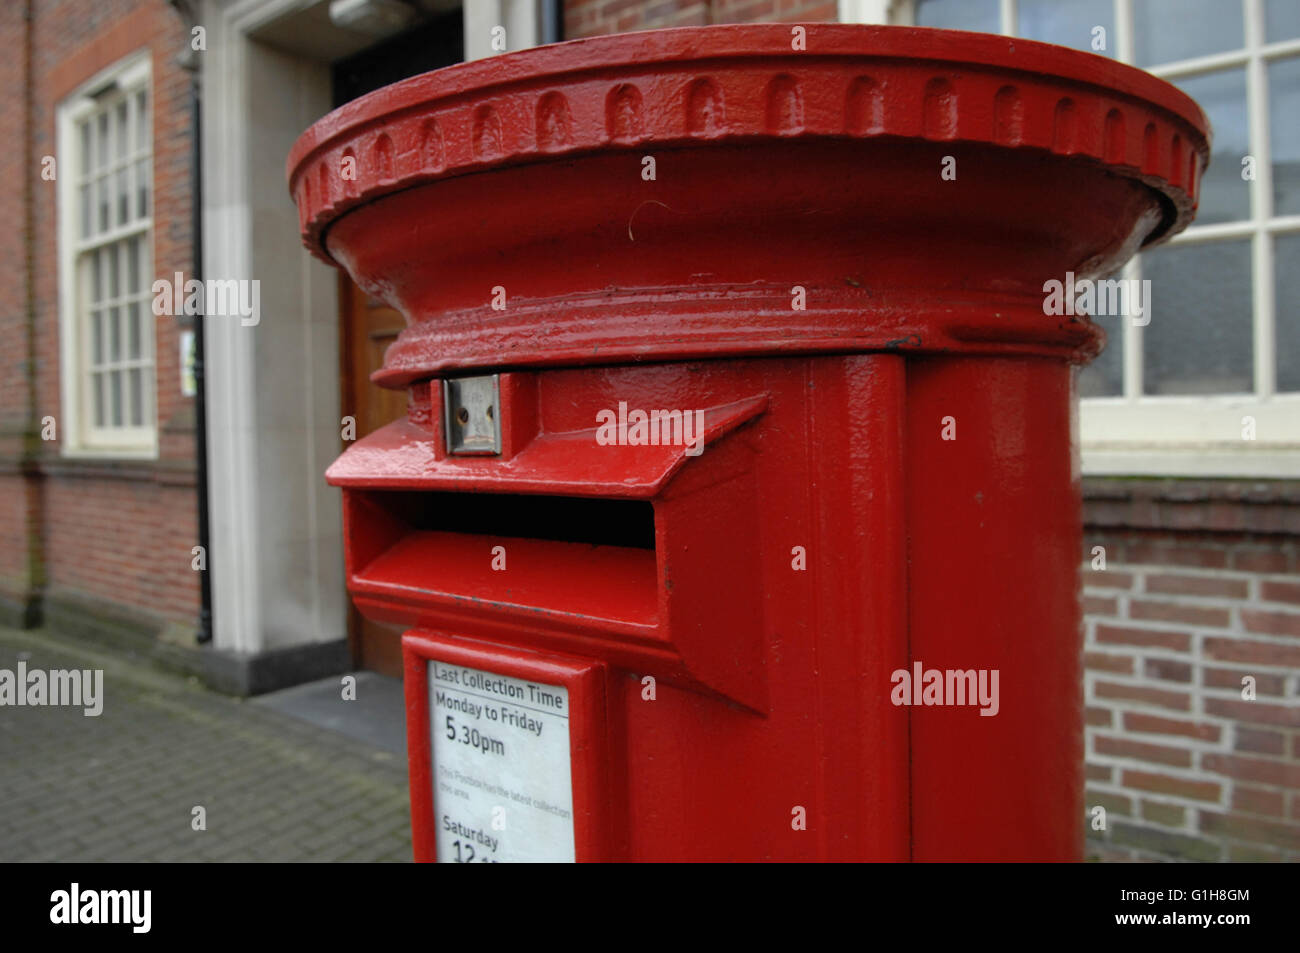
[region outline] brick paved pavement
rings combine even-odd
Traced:
[[[81,708],[0,707],[0,861],[407,861],[411,856],[406,765],[402,757],[261,706],[215,694],[190,680],[46,635],[0,628],[0,669],[16,670],[20,657],[32,669],[104,668],[103,714],[86,718]],[[191,830],[192,808],[206,808],[206,831]]]

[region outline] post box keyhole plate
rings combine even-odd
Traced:
[[[443,385],[445,428],[448,453],[456,455],[484,454],[500,455],[502,446],[499,374],[481,376],[445,379]]]

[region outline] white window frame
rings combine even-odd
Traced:
[[[1273,246],[1274,236],[1300,232],[1300,215],[1273,216],[1267,70],[1273,60],[1300,55],[1300,38],[1271,43],[1265,42],[1264,0],[1242,0],[1244,44],[1239,50],[1159,65],[1148,71],[1169,81],[1226,68],[1245,68],[1250,150],[1256,161],[1256,177],[1250,187],[1250,218],[1237,222],[1190,226],[1167,244],[1171,247],[1228,239],[1250,239],[1254,378],[1254,393],[1194,396],[1152,396],[1142,394],[1141,328],[1125,320],[1123,334],[1123,396],[1087,398],[1080,401],[1079,426],[1083,473],[1097,475],[1264,477],[1300,477],[1300,393],[1277,394],[1274,324],[1277,317]],[[840,20],[847,22],[915,23],[915,0],[840,0]],[[1114,59],[1132,65],[1134,58],[1133,0],[1113,0]],[[1018,25],[1018,0],[999,0],[1000,32],[1014,36]],[[1254,417],[1256,440],[1242,440],[1244,417]],[[1140,255],[1125,266],[1124,278],[1141,277]]]
[[[144,410],[142,426],[94,427],[87,364],[86,285],[77,270],[84,250],[134,235],[143,235],[145,290],[151,285],[154,268],[154,212],[157,198],[155,166],[153,162],[153,133],[156,109],[150,52],[146,49],[131,54],[87,80],[56,107],[56,133],[58,164],[57,210],[58,308],[60,349],[62,455],[66,457],[158,458],[156,341],[151,309],[147,313],[141,329],[141,356],[148,359],[142,387]],[[149,214],[85,241],[80,236],[78,193],[80,178],[78,123],[97,108],[91,94],[114,82],[127,91],[144,87],[148,92],[150,164]]]

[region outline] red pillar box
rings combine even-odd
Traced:
[[[343,490],[349,591],[364,614],[404,625],[415,853],[422,860],[1079,859],[1084,835],[1078,567],[1080,535],[1072,369],[1099,349],[1102,335],[1076,308],[1049,301],[1053,281],[1074,292],[1187,225],[1207,158],[1207,121],[1194,103],[1169,85],[1110,60],[1018,39],[932,30],[829,25],[692,28],[577,41],[454,66],[379,90],[325,117],[300,138],[287,164],[307,246],[409,319],[374,382],[409,392],[409,415],[349,447],[327,474]]]

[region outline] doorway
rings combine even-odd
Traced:
[[[381,366],[386,350],[406,324],[400,313],[364,292],[342,271],[339,276],[341,414],[355,418],[358,439],[401,417],[406,412],[406,392],[380,388],[370,382],[370,375]],[[464,48],[462,11],[456,9],[339,61],[331,66],[333,105],[337,107],[371,91],[412,76],[463,61]],[[348,636],[354,667],[401,678],[400,628],[365,619],[349,599]]]

